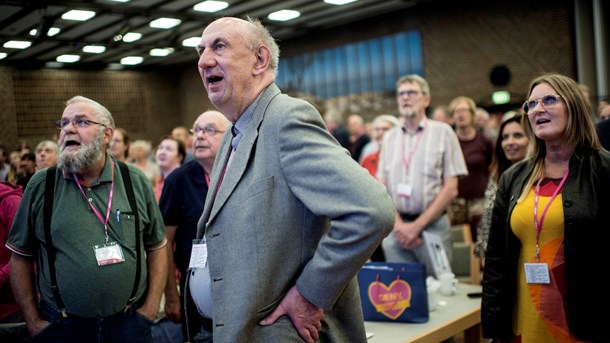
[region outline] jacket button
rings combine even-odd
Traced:
[[[565,201],[565,205],[566,207],[570,207],[572,205],[572,201],[568,199],[568,200]]]

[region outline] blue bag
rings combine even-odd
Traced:
[[[418,323],[429,322],[429,312],[426,282],[425,266],[420,263],[405,263],[369,262],[362,267],[357,276],[358,280],[363,311],[365,321],[388,321]]]

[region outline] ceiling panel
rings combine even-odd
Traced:
[[[145,59],[141,65],[126,67],[133,69],[191,63],[195,66],[196,58],[193,48],[180,46],[185,38],[200,36],[203,28],[217,17],[228,15],[242,17],[246,15],[257,17],[271,30],[276,38],[286,41],[308,34],[313,30],[317,31],[351,23],[373,15],[387,13],[416,5],[416,0],[360,0],[344,6],[329,5],[320,0],[227,0],[229,7],[217,13],[206,13],[194,11],[193,6],[203,0],[134,0],[124,3],[107,0],[84,1],[68,0],[25,1],[19,0],[0,0],[0,52],[7,53],[7,57],[0,60],[0,65],[10,65],[20,68],[27,66],[31,68],[43,66],[45,62],[53,62],[59,54],[68,53],[81,55],[80,61],[73,64],[64,64],[63,68],[100,68],[119,61],[124,56],[141,56]],[[287,22],[273,22],[267,19],[268,14],[279,9],[292,9],[301,11],[301,17]],[[61,15],[71,9],[91,10],[96,12],[96,17],[84,22],[72,21],[61,19]],[[149,26],[150,21],[165,16],[179,19],[183,22],[177,27],[167,30],[156,29]],[[127,26],[130,32],[140,32],[144,37],[134,42],[114,42],[113,37]],[[36,38],[28,34],[32,28],[46,28],[52,26],[60,28],[62,32],[52,37],[42,35]],[[6,41],[16,39],[32,41],[32,46],[24,50],[9,49],[2,46]],[[105,45],[107,49],[103,54],[90,54],[82,52],[82,47],[91,44]],[[166,57],[154,57],[149,55],[150,49],[173,47],[174,53]]]

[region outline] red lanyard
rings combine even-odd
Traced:
[[[405,165],[405,174],[408,175],[408,170],[409,166],[411,163],[415,154],[415,152],[420,142],[423,135],[423,132],[425,128],[425,123],[421,130],[417,130],[419,129],[419,127],[417,128],[416,137],[416,141],[409,154],[409,156],[406,156],[404,151],[405,147],[405,137],[407,134],[406,129],[403,133],[402,138],[402,151],[403,161]]]
[[[108,224],[111,207],[113,198],[114,182],[114,163],[111,159],[112,171],[112,179],[111,186],[105,220],[104,219],[99,211],[94,207],[92,203],[92,199],[89,199],[85,193],[76,175],[73,172],[73,176],[77,185],[83,196],[99,220],[104,226],[104,232],[107,244],[109,239],[108,232]]]
[[[534,223],[536,230],[536,257],[539,261],[540,256],[539,249],[539,244],[540,234],[543,225],[544,219],[549,209],[551,204],[555,199],[562,188],[569,174],[569,170],[567,170],[560,183],[555,190],[541,215],[539,220],[537,215],[538,209],[539,196],[541,179],[538,182],[535,188],[534,211]]]

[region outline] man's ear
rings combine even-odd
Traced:
[[[259,75],[266,71],[270,65],[271,57],[271,52],[268,47],[264,45],[260,45],[255,52],[255,56],[256,60],[253,71],[253,75]]]
[[[104,138],[103,143],[104,141],[104,144],[108,145],[112,139],[114,131],[114,130],[112,127],[108,126],[105,129]]]

